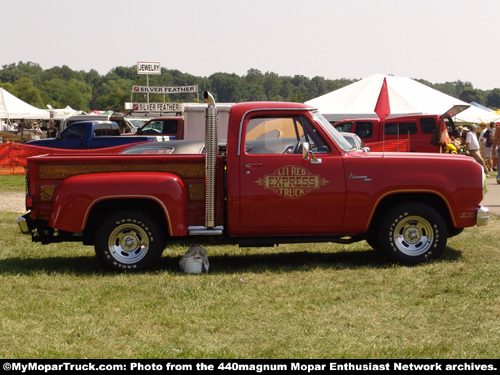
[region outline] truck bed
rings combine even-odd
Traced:
[[[29,182],[29,194],[38,202],[37,211],[32,211],[32,219],[49,220],[53,197],[58,185],[64,180],[72,176],[90,174],[121,172],[163,172],[178,175],[185,182],[187,189],[188,202],[187,213],[188,225],[203,225],[205,194],[205,160],[204,155],[164,155],[108,155],[68,156],[43,156],[30,158],[27,163],[31,174],[36,173],[37,177],[33,179],[37,184]],[[216,193],[222,195],[218,202],[223,202],[222,197],[224,193],[222,187],[223,175],[219,173]],[[223,171],[224,158],[218,156],[219,171]],[[222,224],[222,204],[217,207],[220,224]]]

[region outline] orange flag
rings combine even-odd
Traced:
[[[439,126],[440,128],[440,141],[439,143],[446,146],[447,145],[450,143],[450,139],[446,124],[443,117],[441,117]]]

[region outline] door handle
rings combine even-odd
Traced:
[[[248,168],[262,166],[262,163],[252,163],[248,164],[245,164],[245,168],[250,169]]]

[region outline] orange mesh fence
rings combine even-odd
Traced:
[[[368,143],[365,145],[370,148],[371,151],[378,152],[386,151],[391,152],[410,152],[410,143],[409,139],[401,139],[399,140],[392,140],[376,142]]]
[[[27,163],[27,158],[33,156],[46,154],[57,155],[74,155],[118,153],[134,144],[127,144],[118,146],[99,149],[87,150],[72,150],[50,148],[18,143],[4,143],[0,145],[0,175],[20,174],[24,174]],[[401,140],[393,140],[382,142],[367,143],[366,146],[370,147],[370,151],[392,151],[409,152],[410,146],[408,138]]]
[[[55,155],[74,155],[97,154],[115,154],[137,143],[128,144],[100,149],[73,150],[59,149],[16,143],[4,143],[0,145],[0,175],[24,174],[27,163],[27,158],[32,156],[48,154]]]

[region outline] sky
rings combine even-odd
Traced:
[[[66,65],[74,70],[96,70],[103,75],[118,66],[136,66],[138,62],[160,62],[162,68],[179,70],[185,73],[205,77],[217,72],[234,73],[243,77],[250,68],[282,76],[302,75],[310,78],[318,76],[328,79],[361,79],[377,73],[421,79],[434,83],[461,81],[472,83],[473,87],[485,90],[500,88],[500,1],[496,0],[255,0],[248,1],[234,0],[142,0],[19,0],[2,2],[0,17],[3,33],[0,66],[20,62],[35,62],[44,69]]]

